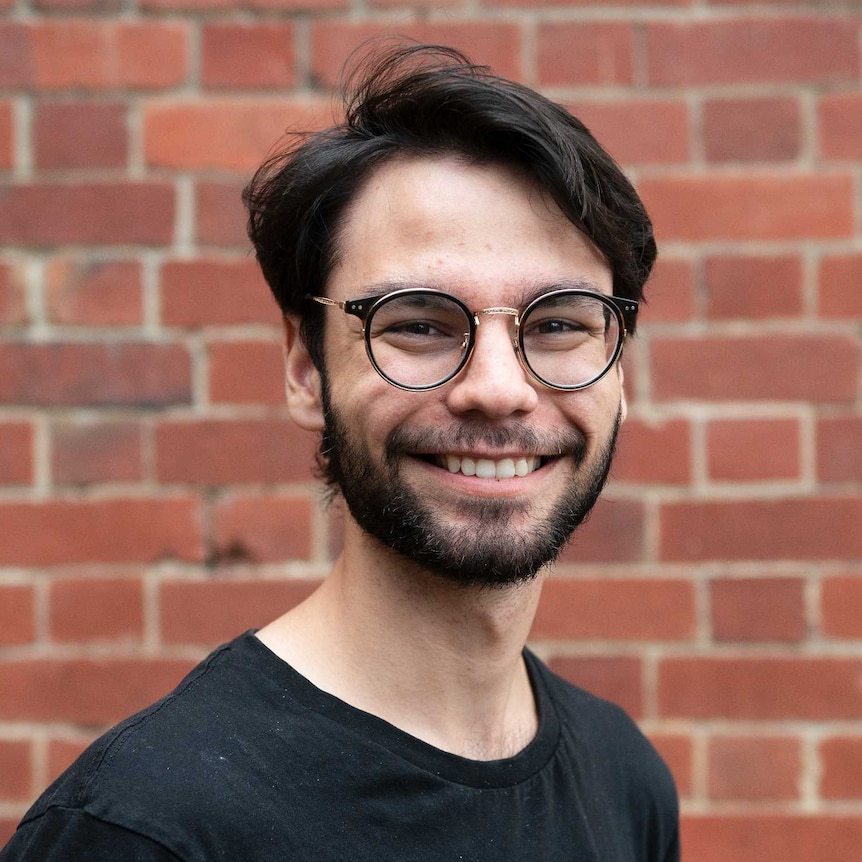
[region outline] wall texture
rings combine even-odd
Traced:
[[[213,644],[267,621],[305,595],[327,569],[338,540],[338,519],[320,511],[310,467],[314,441],[292,429],[282,407],[278,316],[248,253],[239,194],[243,181],[285,128],[319,123],[333,114],[329,88],[350,48],[369,35],[392,32],[451,44],[571,106],[629,171],[652,209],[662,250],[641,332],[626,359],[631,411],[611,488],[547,585],[531,642],[560,673],[629,709],[669,759],[682,794],[686,862],[859,862],[862,845],[862,16],[858,0],[654,0],[32,0],[0,0],[0,533],[0,843],[33,798],[101,728],[161,695]]]

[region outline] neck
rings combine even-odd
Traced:
[[[262,641],[317,686],[356,707],[376,715],[436,747],[474,759],[495,759],[513,755],[531,741],[537,726],[535,706],[522,654],[540,592],[540,579],[503,588],[464,587],[417,568],[367,538],[348,520],[345,532],[345,550],[321,588],[305,602],[258,633]]]

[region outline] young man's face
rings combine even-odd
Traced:
[[[514,319],[507,315],[482,316],[470,362],[459,376],[435,390],[402,391],[380,378],[367,358],[359,320],[335,309],[326,320],[325,448],[330,454],[329,472],[341,489],[351,516],[369,536],[417,564],[459,583],[501,585],[526,580],[554,556],[593,505],[609,470],[617,429],[626,412],[619,371],[614,369],[590,388],[568,393],[547,388],[526,373],[513,348]],[[460,298],[472,310],[503,306],[519,308],[537,294],[570,285],[612,294],[612,273],[597,251],[542,192],[514,171],[503,167],[468,165],[453,159],[394,160],[375,172],[350,207],[340,232],[338,261],[327,286],[327,296],[340,301],[410,286],[439,289]],[[479,472],[509,474],[509,460],[523,475],[502,478],[464,474],[464,461],[485,462]]]

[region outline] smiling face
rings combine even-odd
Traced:
[[[395,388],[376,374],[367,358],[359,320],[334,309],[328,312],[324,345],[327,379],[324,387],[295,338],[288,354],[289,403],[295,418],[307,428],[323,428],[329,476],[340,489],[353,520],[371,538],[424,568],[463,584],[508,584],[528,578],[553,558],[593,505],[607,476],[617,430],[625,411],[620,374],[614,370],[588,389],[567,393],[546,388],[523,370],[513,346],[513,317],[505,314],[482,315],[470,363],[456,378],[436,389],[416,393]],[[612,273],[596,249],[533,184],[509,168],[427,158],[391,161],[376,171],[352,204],[339,231],[337,260],[327,286],[327,297],[341,301],[407,287],[433,288],[453,294],[470,308],[521,307],[540,294],[566,286],[612,293]]]

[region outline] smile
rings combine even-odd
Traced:
[[[541,465],[541,458],[533,456],[529,457],[507,458],[496,460],[446,454],[437,459],[438,466],[445,468],[451,473],[460,473],[466,476],[474,476],[484,479],[508,479],[525,476],[537,470]]]

